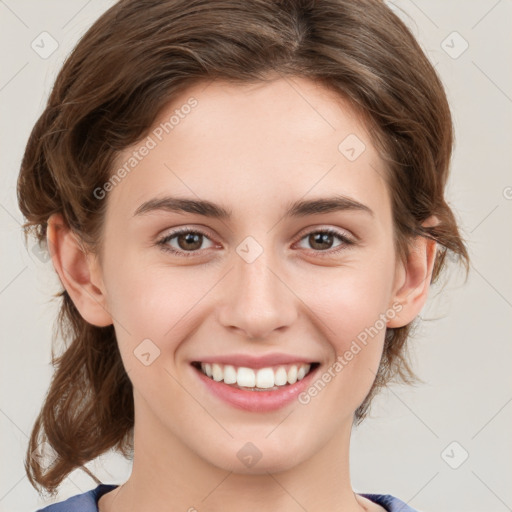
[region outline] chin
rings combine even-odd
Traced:
[[[204,454],[204,458],[213,465],[223,470],[232,472],[236,474],[251,474],[255,475],[262,474],[283,472],[291,469],[307,459],[307,454],[303,452],[304,444],[300,443],[296,446],[286,442],[285,437],[277,437],[271,441],[264,437],[258,438],[253,437],[246,437],[247,441],[240,441],[240,436],[226,445],[217,446],[216,453]]]

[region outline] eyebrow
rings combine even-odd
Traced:
[[[193,199],[176,197],[166,196],[159,198],[154,198],[147,201],[140,205],[135,211],[134,216],[144,215],[152,212],[161,211],[198,214],[203,216],[221,220],[229,220],[233,217],[232,211],[222,206],[206,200]],[[299,200],[291,203],[286,210],[284,217],[301,217],[339,211],[362,211],[374,217],[374,212],[367,206],[346,196],[338,195],[328,197],[309,200]]]

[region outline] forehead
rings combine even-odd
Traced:
[[[131,217],[140,203],[162,194],[194,196],[227,204],[236,215],[237,210],[254,213],[275,210],[305,196],[319,196],[335,193],[346,195],[364,203],[372,203],[377,209],[389,207],[384,164],[371,141],[367,128],[346,101],[334,92],[310,80],[295,77],[241,85],[218,81],[196,84],[178,96],[161,111],[146,138],[119,154],[113,171],[125,167],[124,178],[110,191],[109,208],[118,211],[125,217]]]

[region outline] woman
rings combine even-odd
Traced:
[[[393,495],[355,494],[350,485],[349,452],[351,427],[362,422],[377,391],[395,378],[414,382],[405,351],[408,334],[450,252],[467,264],[468,254],[444,195],[452,146],[452,124],[446,97],[435,71],[404,24],[380,0],[294,1],[130,1],[119,1],[90,28],[62,68],[48,102],[29,139],[19,176],[18,201],[27,222],[24,228],[46,242],[63,287],[60,323],[69,346],[55,362],[55,376],[32,433],[26,463],[32,485],[53,492],[69,472],[113,448],[133,459],[132,475],[122,486],[100,484],[96,489],[48,507],[44,511],[210,510],[414,510]],[[32,455],[40,450],[53,454],[45,464]]]

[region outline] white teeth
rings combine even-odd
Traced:
[[[275,378],[274,375],[274,371],[270,368],[264,368],[258,370],[256,376],[256,387],[265,389],[274,387],[274,382]]]
[[[227,384],[235,384],[237,381],[237,373],[236,369],[232,366],[231,365],[228,365],[224,366],[224,382]]]
[[[279,367],[275,374],[274,378],[274,382],[276,386],[281,386],[287,384],[287,373],[285,368],[283,367]]]
[[[296,366],[291,366],[287,374],[287,379],[289,384],[294,384],[297,380],[297,375],[298,371]]]
[[[213,365],[212,363],[212,374],[213,380],[218,381],[224,380],[223,379],[223,371],[220,365],[214,363]]]
[[[239,367],[237,373],[237,385],[244,387],[255,387],[256,383],[256,379],[254,370],[244,367]]]
[[[310,370],[310,364],[291,365],[286,371],[285,366],[271,367],[267,367],[255,370],[247,367],[241,367],[237,368],[231,365],[224,365],[216,363],[201,363],[200,367],[203,373],[217,382],[224,381],[225,384],[235,384],[241,387],[267,389],[294,383],[304,378]]]
[[[297,376],[297,380],[302,380],[304,377],[306,373],[306,369],[302,366],[298,369]]]

